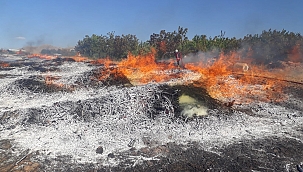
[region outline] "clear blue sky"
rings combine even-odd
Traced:
[[[163,29],[170,32],[177,30],[178,26],[189,29],[187,35],[190,40],[196,35],[205,35],[212,37],[219,35],[221,30],[226,32],[225,36],[240,38],[248,34],[253,34],[260,33],[264,30],[273,29],[280,30],[285,29],[297,33],[303,34],[303,0],[0,0],[0,48],[20,48],[29,44],[35,45],[42,44],[50,44],[61,47],[72,47],[76,45],[78,40],[83,39],[85,35],[106,35],[108,32],[115,31],[115,35],[130,34],[136,35],[141,41],[147,41],[152,33],[158,33]]]

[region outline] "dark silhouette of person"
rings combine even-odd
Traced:
[[[178,68],[180,66],[180,62],[182,57],[181,53],[176,49],[175,52],[175,56],[177,63]]]

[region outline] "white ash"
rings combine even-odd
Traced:
[[[79,77],[81,78],[85,72],[91,71],[91,70],[96,68],[95,66],[89,65],[86,63],[80,62],[76,63],[72,62],[66,62],[62,64],[64,65],[59,66],[59,71],[52,72],[48,72],[42,75],[46,76],[50,75],[51,76],[60,76],[60,78],[61,79],[53,81],[56,83],[61,83],[65,85],[74,85],[77,80]]]
[[[41,159],[55,158],[62,155],[71,156],[75,162],[82,162],[95,163],[100,162],[104,165],[113,166],[119,164],[119,159],[108,159],[107,154],[112,153],[117,153],[129,150],[129,145],[131,141],[135,140],[132,146],[137,149],[148,146],[144,144],[143,139],[147,137],[152,139],[155,146],[173,142],[180,144],[184,144],[195,141],[201,144],[201,148],[218,153],[218,148],[246,139],[255,139],[273,136],[293,137],[303,142],[303,134],[295,128],[303,125],[303,116],[301,111],[267,103],[262,103],[238,106],[236,107],[252,109],[252,114],[239,111],[232,111],[225,115],[221,110],[212,109],[208,110],[209,115],[202,118],[197,118],[187,122],[174,117],[171,100],[162,97],[161,91],[156,83],[142,86],[124,87],[76,88],[74,92],[61,92],[37,94],[11,85],[17,79],[27,78],[31,75],[41,75],[40,72],[27,71],[26,68],[13,69],[13,74],[23,74],[15,78],[3,78],[0,86],[1,96],[0,116],[1,122],[0,129],[1,139],[13,139],[15,143],[15,152],[30,149],[31,152],[39,150]],[[52,74],[61,76],[61,82],[74,85],[75,79],[93,68],[84,63],[64,63],[60,72],[53,72]],[[157,111],[152,107],[156,101],[160,101],[165,110]],[[134,166],[144,158],[139,157],[131,157]],[[94,151],[101,145],[104,150],[103,154],[98,154]],[[14,92],[6,92],[7,87],[15,88]],[[150,118],[152,112],[155,119]]]

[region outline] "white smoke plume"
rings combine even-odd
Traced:
[[[218,57],[219,53],[219,51],[217,50],[212,50],[214,51],[207,52],[203,52],[199,51],[198,53],[191,53],[183,56],[182,62],[185,64],[190,63],[198,63],[207,64],[211,62]]]

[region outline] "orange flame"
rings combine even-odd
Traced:
[[[102,64],[103,64],[105,68],[109,68],[111,66],[109,65],[114,65],[118,63],[111,60],[110,59],[108,56],[107,58],[94,60],[89,63],[97,65]]]
[[[219,100],[226,101],[237,100],[242,103],[248,103],[255,100],[262,101],[280,101],[285,95],[282,94],[284,83],[281,81],[285,79],[281,73],[276,73],[267,71],[266,69],[259,66],[253,66],[252,64],[242,63],[238,63],[241,62],[240,56],[234,52],[229,55],[220,54],[219,58],[212,64],[207,64],[204,66],[198,66],[194,64],[187,64],[185,68],[201,73],[202,77],[196,84],[205,88],[212,97]],[[243,67],[243,71],[235,71],[235,64],[248,65]]]
[[[139,81],[141,83],[147,83],[152,81],[156,82],[160,82],[165,81],[172,78],[170,75],[163,74],[159,74],[159,70],[160,71],[168,70],[176,68],[175,67],[172,60],[167,63],[157,63],[155,57],[155,50],[150,53],[145,55],[139,56],[135,56],[129,53],[127,59],[122,60],[118,65],[120,71],[126,76],[130,79]]]
[[[29,58],[38,58],[42,59],[51,60],[58,58],[58,56],[57,55],[53,55],[37,54],[33,54],[26,56]],[[74,56],[70,57],[67,58],[70,58],[76,61],[77,62],[87,62],[92,61],[89,58],[80,56]]]
[[[64,85],[66,84],[56,82],[56,80],[58,80],[62,77],[58,76],[55,76],[47,75],[43,78],[45,79],[45,83],[47,86],[54,87],[60,90],[60,89],[64,89],[70,91],[74,91],[74,86],[72,85]]]
[[[199,79],[193,78],[195,85],[206,89],[209,95],[214,98],[223,101],[229,101],[236,100],[236,103],[249,103],[253,101],[280,101],[287,98],[283,93],[283,88],[287,85],[282,81],[286,79],[285,70],[281,71],[275,70],[268,71],[265,67],[259,66],[255,66],[250,63],[251,59],[241,59],[240,54],[231,51],[229,54],[225,54],[221,53],[217,59],[211,60],[205,64],[201,63],[193,63],[185,64],[186,71],[191,71],[195,74],[199,74]],[[151,82],[165,82],[174,79],[180,79],[188,77],[188,75],[181,71],[176,73],[166,71],[177,69],[173,60],[165,62],[157,62],[155,58],[155,50],[148,54],[136,56],[129,53],[127,58],[119,62],[113,62],[108,58],[91,62],[94,64],[104,64],[104,69],[98,79],[103,80],[110,76],[114,76],[117,74],[122,74],[135,84],[143,84]]]
[[[62,83],[58,83],[60,84],[53,82],[56,80],[60,79],[60,77],[50,76],[51,75],[46,75],[45,78],[45,84],[48,85],[56,85],[60,87],[64,86],[63,85]]]
[[[303,60],[303,55],[300,48],[300,44],[296,44],[298,45],[294,46],[294,48],[292,48],[289,55],[288,56],[288,60],[292,62],[302,62]]]
[[[38,54],[33,54],[26,56],[29,58],[36,58],[34,57],[39,58],[49,60],[55,59],[59,57],[57,56],[50,55]]]
[[[91,61],[89,58],[80,56],[75,56],[71,57],[73,59],[77,62],[86,62]]]
[[[10,65],[10,64],[2,62],[0,62],[0,66],[3,67],[9,67]]]

